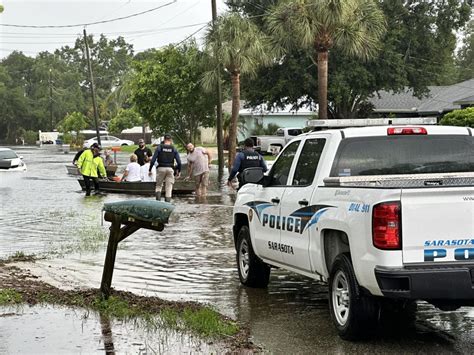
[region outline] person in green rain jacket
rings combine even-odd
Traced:
[[[77,162],[77,166],[83,176],[86,188],[86,196],[90,196],[91,190],[91,180],[93,181],[95,190],[95,194],[99,192],[99,186],[98,177],[106,177],[106,172],[100,153],[101,147],[97,143],[93,143],[91,147],[83,152],[79,158]]]

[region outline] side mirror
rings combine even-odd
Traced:
[[[263,180],[264,176],[263,169],[259,167],[251,167],[253,168],[248,168],[243,171],[242,174],[242,180],[244,184],[247,183],[261,184]]]
[[[23,160],[23,156],[19,156],[19,159]]]

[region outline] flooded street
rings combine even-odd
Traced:
[[[232,237],[232,208],[235,195],[226,189],[219,191],[214,171],[214,186],[206,201],[197,202],[193,196],[176,196],[173,201],[176,206],[169,224],[162,233],[141,229],[119,245],[112,284],[114,288],[142,295],[156,296],[169,300],[189,300],[213,305],[222,313],[249,325],[254,342],[272,353],[313,353],[318,352],[341,353],[472,353],[474,349],[474,308],[464,308],[451,312],[442,312],[426,303],[420,303],[415,328],[399,328],[381,331],[380,335],[368,342],[352,343],[340,340],[332,324],[328,310],[326,287],[308,279],[278,270],[273,270],[269,287],[265,290],[247,289],[240,285],[235,264],[235,253]],[[6,258],[18,252],[47,257],[32,264],[22,264],[46,282],[62,288],[91,287],[98,288],[102,274],[109,223],[103,222],[101,210],[104,203],[142,197],[113,194],[85,198],[76,179],[68,175],[64,165],[72,160],[73,154],[62,154],[53,147],[42,148],[16,148],[28,166],[27,173],[0,173],[0,258]],[[41,352],[103,352],[105,348],[100,319],[93,315],[87,319],[66,309],[45,308],[41,310],[35,307],[20,312],[0,308],[0,353],[13,353],[12,348],[24,353]],[[144,353],[150,340],[148,351],[159,349],[156,337],[127,329],[127,325],[113,324],[115,344],[120,353]],[[192,340],[171,337],[170,345],[165,344],[158,353],[200,351],[205,353],[212,351],[201,344],[188,346]],[[13,341],[26,323],[29,329],[18,342]],[[125,164],[128,156],[125,152],[118,155],[119,165]],[[59,322],[66,324],[60,331],[52,325]],[[180,348],[172,348],[172,342],[185,344]],[[53,340],[47,342],[53,332],[60,332]],[[76,338],[69,335],[78,333],[82,336]]]

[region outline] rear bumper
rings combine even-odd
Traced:
[[[429,301],[440,300],[465,301],[460,303],[471,304],[474,302],[474,265],[470,265],[442,266],[444,267],[435,266],[425,267],[425,266],[396,269],[379,267],[375,267],[375,275],[379,286],[383,295],[390,298],[407,299],[415,300],[420,299]]]

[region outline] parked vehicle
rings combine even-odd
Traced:
[[[18,155],[12,150],[8,148],[0,148],[0,171],[26,171],[28,166],[22,161],[23,157]]]
[[[443,310],[453,310],[461,306],[474,306],[474,130],[470,128],[438,126],[384,126],[311,132],[295,138],[281,152],[267,175],[258,168],[251,168],[243,172],[246,184],[239,190],[234,208],[233,233],[237,255],[237,265],[241,284],[253,287],[267,287],[271,267],[283,268],[328,283],[330,313],[339,334],[344,339],[355,339],[366,336],[386,314],[413,316],[417,300],[424,300]]]
[[[300,128],[278,128],[274,135],[270,136],[255,136],[251,137],[254,141],[257,150],[258,150],[262,153],[278,154],[286,145],[290,140],[303,133],[303,130]]]
[[[108,147],[127,146],[134,145],[134,141],[128,140],[120,139],[116,137],[108,135],[104,136],[100,137],[102,147]],[[83,147],[88,148],[94,143],[98,143],[97,137],[94,137],[84,142]]]

